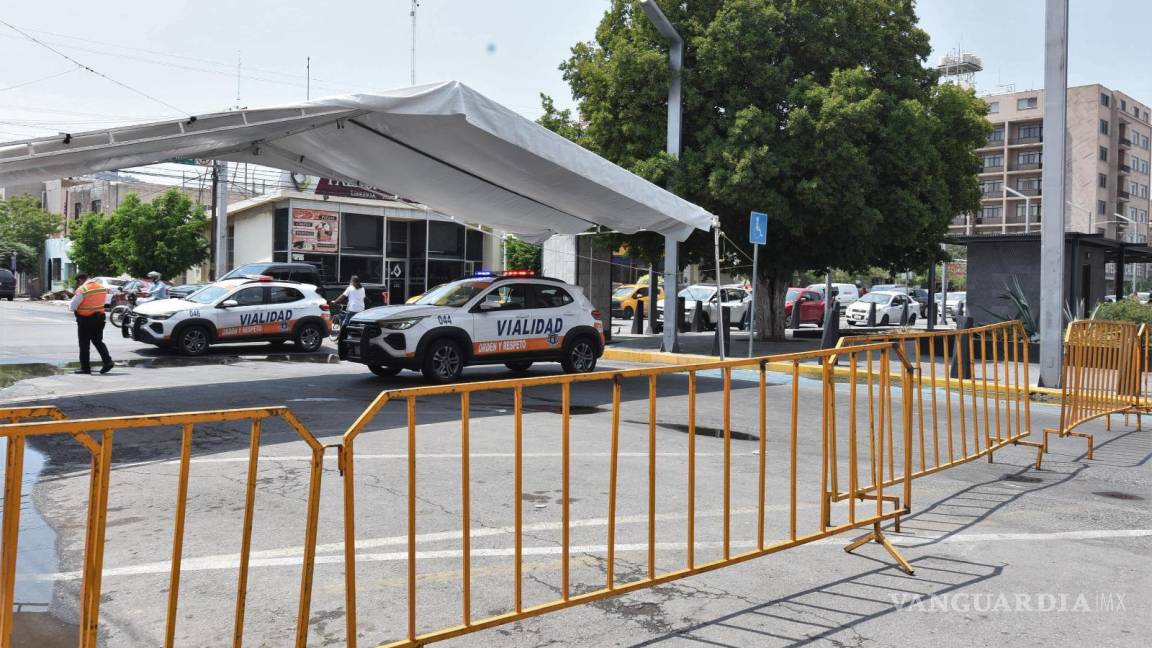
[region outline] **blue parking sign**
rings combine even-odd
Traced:
[[[766,244],[767,238],[767,234],[768,214],[759,212],[751,212],[749,236],[750,243],[760,245]]]

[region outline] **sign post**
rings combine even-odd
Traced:
[[[767,229],[768,217],[766,213],[756,212],[751,212],[749,238],[754,250],[753,257],[751,301],[750,305],[749,320],[748,357],[752,357],[755,332],[756,299],[758,278],[758,251],[760,246],[766,244],[767,238]]]

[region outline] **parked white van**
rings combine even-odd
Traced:
[[[857,301],[860,297],[859,291],[856,285],[848,283],[833,283],[832,285],[835,298],[843,308]],[[821,283],[819,284],[810,284],[806,289],[818,292],[823,295],[826,284]]]

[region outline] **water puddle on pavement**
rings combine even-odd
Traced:
[[[13,607],[12,645],[17,648],[51,648],[75,645],[79,630],[78,626],[58,619],[49,612],[52,601],[54,582],[22,578],[34,574],[51,574],[59,571],[56,534],[33,504],[33,491],[45,464],[45,456],[26,443],[24,454],[24,469],[17,554],[16,580]],[[0,451],[6,451],[7,440],[0,437]]]
[[[173,356],[162,356],[114,361],[116,369],[127,368],[158,369],[166,368],[228,365],[245,362],[299,363],[322,364],[337,364],[341,361],[335,354],[315,353],[297,354],[282,353],[262,355],[212,355],[197,357]],[[34,378],[68,374],[80,368],[78,361],[57,364],[49,363],[32,363],[0,364],[0,389],[10,386],[19,381]]]

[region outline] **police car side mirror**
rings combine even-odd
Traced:
[[[235,307],[239,305],[237,301],[233,299],[229,299],[222,302],[218,305],[218,308],[228,308]]]
[[[486,301],[481,302],[477,307],[482,311],[486,311],[497,310],[501,308],[501,305],[499,301]]]

